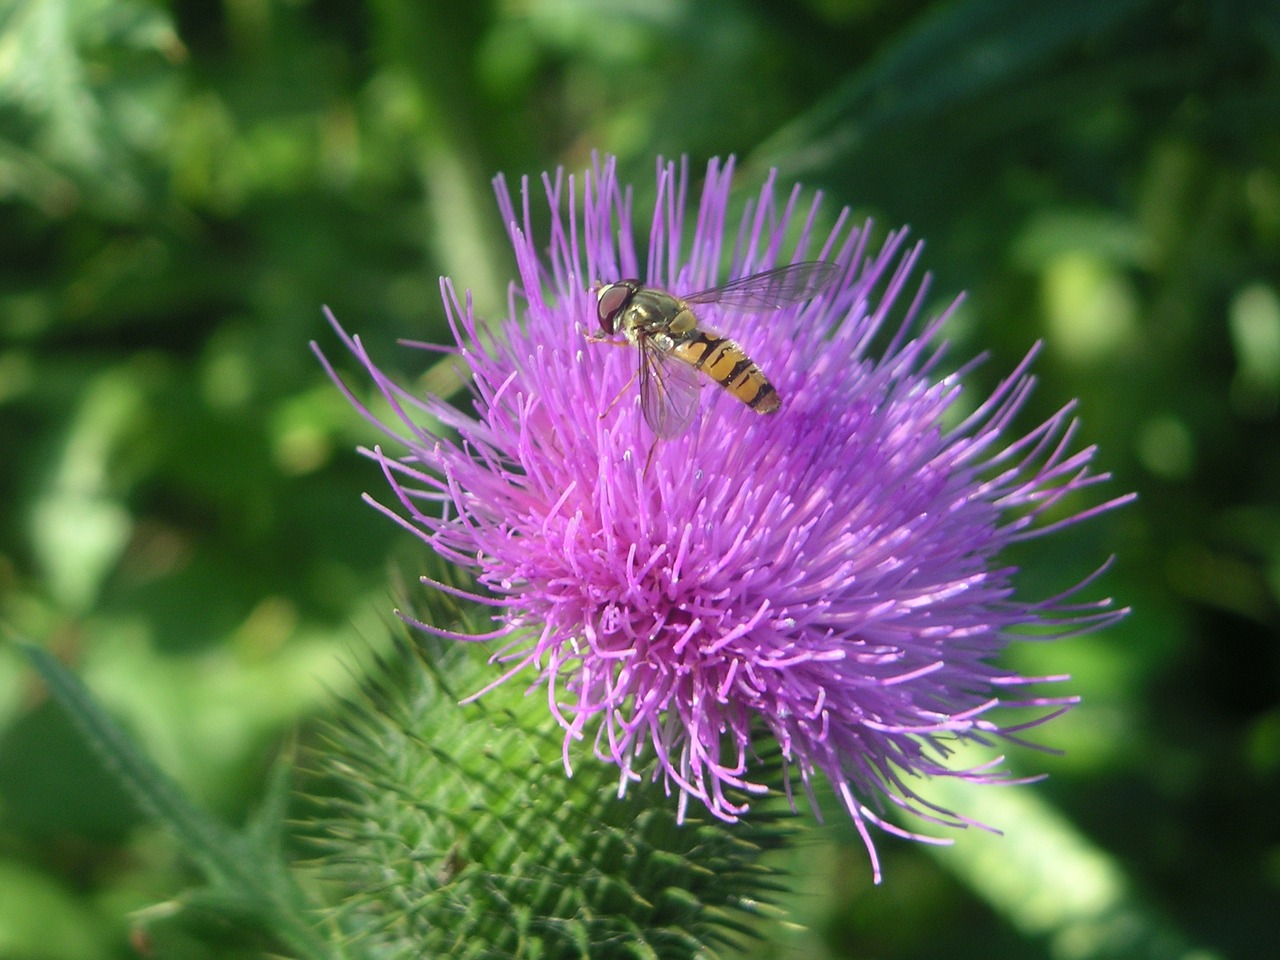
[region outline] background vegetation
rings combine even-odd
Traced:
[[[309,0],[0,0],[0,619],[74,668],[155,759],[200,802],[235,824],[259,804],[273,759],[353,681],[352,652],[387,636],[388,557],[415,568],[417,547],[357,500],[380,479],[351,449],[372,437],[321,375],[306,343],[333,344],[319,311],[327,303],[411,383],[423,358],[393,340],[445,338],[436,277],[447,273],[495,312],[512,271],[488,180],[586,164],[593,149],[617,152],[627,180],[650,183],[655,156],[738,154],[747,182],[773,166],[890,227],[907,222],[925,239],[937,297],[970,291],[952,331],[956,357],[991,351],[977,378],[995,382],[1039,338],[1041,383],[1025,423],[1078,395],[1086,439],[1139,503],[1020,557],[1028,592],[1064,585],[1112,550],[1120,557],[1102,586],[1135,613],[1105,635],[1014,653],[1024,671],[1071,672],[1085,703],[1045,733],[1066,754],[1027,761],[1052,777],[1030,791],[1169,936],[1143,946],[1145,955],[1272,956],[1280,930],[1280,432],[1280,13],[1272,2],[1126,0],[801,0],[490,0],[478,3]],[[172,837],[144,821],[12,648],[0,646],[0,957],[93,960],[145,953],[130,913],[170,901],[191,879]],[[1111,942],[1056,937],[1043,905],[1017,901],[1013,851],[1058,836],[1044,819],[1025,827],[974,808],[1009,829],[1008,858],[968,869],[917,846],[885,841],[887,883],[873,888],[860,843],[836,818],[792,855],[798,891],[787,909],[804,924],[758,954],[810,958],[1135,956]],[[225,930],[206,949],[193,934],[175,955],[222,955]],[[1065,904],[1083,881],[1048,864]]]

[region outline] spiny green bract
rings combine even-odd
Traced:
[[[780,821],[762,813],[734,826],[697,816],[677,825],[674,800],[651,786],[617,799],[616,769],[584,756],[569,779],[562,765],[563,734],[539,696],[524,697],[517,684],[504,684],[473,705],[458,705],[494,668],[481,668],[474,653],[457,645],[452,651],[403,649],[397,665],[381,664],[380,675],[335,725],[320,767],[338,783],[339,799],[330,800],[323,838],[340,890],[328,924],[342,937],[345,956],[391,960],[406,958],[706,958],[755,929],[752,921],[777,888],[777,873],[759,863],[760,852],[779,843],[785,831]]]

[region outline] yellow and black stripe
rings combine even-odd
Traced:
[[[775,412],[780,408],[781,400],[776,390],[761,370],[734,341],[702,330],[694,330],[689,338],[675,343],[672,353],[703,372],[756,412],[763,414]]]

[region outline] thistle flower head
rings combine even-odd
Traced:
[[[1027,433],[1012,433],[1011,422],[1031,389],[1030,356],[989,396],[959,414],[963,372],[941,375],[940,316],[920,322],[925,287],[910,282],[920,251],[897,232],[872,251],[867,229],[840,213],[829,230],[818,230],[821,202],[767,182],[735,223],[728,213],[732,163],[712,162],[694,203],[686,165],[659,164],[656,210],[633,220],[632,198],[607,158],[581,178],[558,172],[512,196],[501,177],[495,183],[519,269],[506,322],[485,327],[447,279],[442,294],[472,395],[471,411],[408,392],[385,377],[357,338],[338,331],[390,404],[394,422],[379,423],[399,449],[366,451],[381,464],[393,496],[385,510],[447,560],[473,570],[495,629],[475,639],[495,644],[496,684],[520,674],[543,688],[549,709],[563,729],[566,769],[581,739],[620,770],[620,786],[650,775],[727,821],[742,816],[760,785],[753,745],[763,733],[776,739],[791,775],[808,792],[819,775],[829,781],[875,857],[868,825],[915,837],[885,819],[890,806],[955,826],[968,821],[923,800],[913,784],[933,775],[987,782],[1006,777],[993,766],[957,767],[954,744],[1010,738],[1029,723],[1003,727],[998,708],[1035,706],[1035,724],[1065,710],[1073,698],[1031,696],[1028,679],[996,664],[1000,652],[1021,632],[1056,638],[1108,625],[1125,611],[1072,600],[1088,580],[1056,598],[1019,599],[1002,550],[1117,504],[1076,507],[1076,494],[1106,477],[1089,471],[1093,449],[1073,450],[1074,424],[1069,406]],[[679,296],[793,262],[835,263],[835,276],[813,299],[750,315],[714,304],[697,307],[698,322],[733,337],[776,387],[782,408],[763,416],[708,380],[691,427],[673,438],[657,438],[640,410],[637,349],[599,344],[598,284],[631,278]],[[551,211],[550,237],[536,237],[533,206],[546,203]]]

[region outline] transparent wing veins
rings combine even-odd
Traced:
[[[658,348],[642,340],[640,347],[639,387],[642,411],[645,421],[657,436],[669,439],[682,435],[692,422],[696,413],[701,385],[694,367]]]
[[[680,297],[685,302],[691,304],[719,304],[745,310],[758,311],[776,309],[788,304],[802,302],[816,296],[835,279],[839,269],[836,264],[826,261],[805,261],[786,265],[736,279],[722,285]]]

